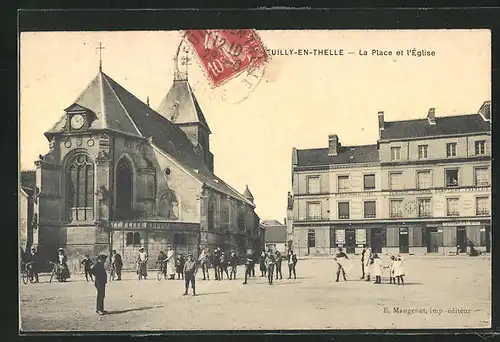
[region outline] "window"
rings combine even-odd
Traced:
[[[312,220],[316,220],[321,219],[321,208],[320,203],[307,203],[307,218]]]
[[[86,154],[80,153],[77,154],[69,161],[66,172],[67,188],[67,203],[68,217],[69,221],[83,221],[93,219],[94,195],[94,168],[92,160]]]
[[[455,143],[447,143],[446,146],[446,153],[447,157],[453,157],[457,155],[457,151],[456,150],[457,144]]]
[[[140,246],[141,244],[141,237],[139,232],[134,232],[136,233],[130,232],[129,231],[126,235],[126,246]]]
[[[459,199],[457,198],[448,198],[447,201],[447,216],[459,216]]]
[[[374,174],[370,174],[368,175],[364,175],[364,190],[374,190],[375,188],[375,176]]]
[[[400,160],[401,158],[401,147],[391,147],[391,160]]]
[[[338,192],[345,192],[349,191],[349,176],[338,176]]]
[[[240,205],[239,208],[238,212],[237,221],[238,229],[241,230],[245,230],[245,220],[246,208],[244,205]],[[229,212],[228,214],[228,226],[229,224]]]
[[[339,201],[338,206],[339,219],[349,219],[349,202],[340,202]]]
[[[402,173],[400,172],[396,172],[398,173],[389,173],[389,188],[392,190],[402,189]]]
[[[418,202],[418,216],[421,217],[430,217],[431,215],[431,200],[429,199],[419,199]]]
[[[458,170],[459,169],[451,169],[449,170],[445,170],[445,177],[446,187],[452,187],[457,186],[459,185]]]
[[[489,197],[477,197],[476,200],[476,215],[489,215]]]
[[[429,171],[418,171],[417,174],[417,188],[420,189],[428,189],[432,187],[431,180],[431,172]]]
[[[390,217],[393,218],[399,218],[403,217],[403,200],[398,200],[390,200]]]
[[[210,231],[214,230],[214,226],[215,226],[214,222],[215,218],[214,211],[214,205],[212,201],[210,200],[209,200],[207,217],[208,225],[208,230]]]
[[[374,201],[365,201],[364,204],[364,218],[375,218],[376,216],[376,202]]]
[[[418,148],[418,159],[426,159],[427,157],[427,151],[428,145],[419,145]]]
[[[476,141],[475,144],[475,153],[476,155],[480,155],[485,154],[485,141]]]
[[[123,157],[118,163],[116,171],[116,204],[115,219],[121,220],[125,220],[133,218],[133,212],[132,208],[133,196],[132,188],[133,182],[133,169],[131,164],[129,160]]]
[[[308,186],[307,190],[309,194],[321,193],[320,192],[320,177],[318,176],[310,176],[309,178],[308,176],[308,181],[307,186]]]
[[[475,185],[478,186],[486,186],[489,184],[488,175],[488,168],[475,168]]]
[[[187,245],[187,235],[184,233],[175,233],[174,236],[173,242],[175,246],[182,245]]]

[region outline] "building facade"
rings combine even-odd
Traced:
[[[61,118],[45,135],[49,142],[50,151],[36,162],[36,202],[34,206],[36,221],[34,226],[33,243],[45,258],[52,259],[60,246],[65,248],[70,259],[77,260],[85,254],[95,255],[115,249],[122,255],[126,268],[133,268],[139,247],[144,247],[153,256],[170,245],[180,253],[198,253],[200,248],[218,246],[227,250],[231,249],[243,253],[248,247],[260,250],[259,229],[259,218],[255,211],[254,198],[247,186],[244,193],[239,193],[214,174],[214,158],[209,145],[210,128],[187,80],[187,75],[176,74],[171,88],[156,111],[130,93],[101,70],[73,104],[66,108]],[[154,267],[155,257],[151,258],[150,267]]]
[[[261,227],[265,232],[265,248],[266,250],[270,249],[276,251],[276,250],[283,254],[288,250],[287,237],[287,226],[283,224],[276,220],[263,220],[261,223]]]
[[[342,146],[337,135],[329,135],[328,148],[300,150],[293,149],[293,224],[294,248],[301,254],[330,254],[338,247],[344,247],[347,253],[359,253],[364,244],[370,244],[375,252],[386,254],[403,253],[421,254],[432,253],[446,254],[466,251],[470,240],[477,249],[489,252],[491,244],[491,115],[490,102],[485,102],[477,114],[441,117],[436,118],[434,108],[430,109],[426,119],[386,122],[382,111],[378,113],[379,137],[377,144],[360,146]]]

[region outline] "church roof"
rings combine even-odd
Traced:
[[[244,190],[243,196],[248,199],[253,201],[254,199],[254,198],[248,187],[248,185],[246,185],[245,192]]]
[[[91,125],[90,130],[103,129],[109,129],[150,139],[155,146],[177,161],[196,178],[201,182],[220,192],[245,202],[253,206],[253,203],[212,173],[205,165],[202,158],[195,150],[191,142],[182,130],[170,121],[144,103],[100,70],[95,79],[91,81],[89,85],[70,108],[76,105],[89,109],[96,114],[97,118]],[[65,116],[47,133],[56,133],[64,131]]]
[[[210,129],[199,104],[187,80],[181,80],[175,80],[174,81],[169,91],[160,104],[157,111],[168,119],[177,124],[199,123],[207,128],[210,133]]]

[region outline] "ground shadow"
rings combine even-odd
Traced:
[[[225,294],[230,292],[228,291],[224,291],[226,292],[216,292],[206,293],[196,294],[196,297],[201,296],[210,295]]]
[[[290,285],[303,283],[299,281],[295,281],[293,282],[273,282],[272,285]]]
[[[164,306],[162,305],[159,305],[155,306],[151,306],[135,308],[120,310],[109,311],[108,310],[107,315],[117,314],[120,314],[135,311],[140,311],[152,309],[157,308],[161,308]]]

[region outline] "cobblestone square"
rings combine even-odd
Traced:
[[[213,269],[210,281],[203,281],[199,271],[196,284],[197,296],[183,296],[184,284],[182,280],[156,280],[156,271],[150,271],[148,281],[137,281],[135,273],[124,273],[123,281],[107,283],[105,305],[108,315],[98,316],[95,312],[95,289],[92,283],[86,283],[82,275],[74,273],[68,283],[48,283],[48,276],[42,276],[39,284],[20,284],[21,330],[26,332],[41,331],[100,331],[217,330],[380,329],[457,328],[490,328],[491,306],[491,270],[489,257],[418,257],[408,256],[405,261],[406,276],[404,286],[390,285],[387,278],[383,277],[383,284],[378,285],[360,280],[360,263],[357,255],[346,281],[335,282],[336,263],[331,259],[311,259],[299,260],[297,267],[297,279],[288,279],[288,270],[283,262],[283,280],[275,280],[273,286],[267,285],[267,278],[262,278],[256,264],[256,278],[251,278],[246,286],[242,284],[243,266],[238,271],[238,280],[213,281]],[[382,261],[387,264],[387,256]]]

